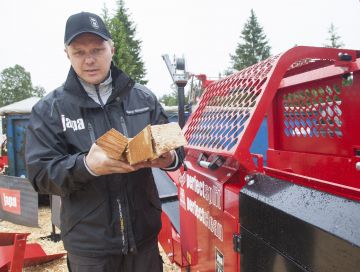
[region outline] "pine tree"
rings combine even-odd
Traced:
[[[331,23],[331,24],[328,31],[330,37],[326,40],[329,40],[330,42],[330,44],[324,44],[325,47],[334,48],[339,48],[345,46],[343,45],[345,44],[340,41],[341,37],[336,33],[336,29],[333,23]]]
[[[109,15],[106,6],[103,11],[103,15],[104,21],[108,28],[114,42],[115,52],[113,59],[114,63],[127,74],[136,81],[146,85],[147,81],[145,79],[146,71],[144,63],[141,57],[141,41],[135,38],[136,28],[133,23],[129,18],[128,11],[126,8],[123,0],[117,0],[117,9],[113,17],[109,17]]]
[[[256,16],[253,10],[251,10],[251,14],[242,31],[240,38],[244,41],[238,44],[234,55],[230,55],[232,63],[232,68],[237,70],[241,70],[269,57],[271,48],[268,44],[268,42],[262,28],[259,24]]]

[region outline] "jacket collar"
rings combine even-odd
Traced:
[[[75,70],[71,67],[68,74],[67,78],[64,84],[64,92],[66,96],[69,96],[70,100],[67,101],[75,101],[80,107],[93,108],[99,107],[99,105],[92,100],[87,94],[79,80]],[[135,83],[132,79],[121,70],[116,67],[112,62],[111,64],[111,73],[113,81],[112,82],[113,89],[112,93],[107,102],[108,104],[117,97],[121,98],[130,92]]]

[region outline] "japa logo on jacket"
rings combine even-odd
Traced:
[[[83,119],[81,118],[75,120],[71,120],[71,119],[66,117],[63,115],[61,115],[61,119],[63,128],[63,131],[66,131],[67,129],[71,129],[74,131],[85,129],[85,127]]]

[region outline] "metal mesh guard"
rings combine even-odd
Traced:
[[[185,133],[186,138],[189,146],[197,149],[233,154],[241,141],[243,133],[248,125],[248,121],[251,117],[266,86],[266,82],[273,67],[276,63],[276,61],[279,56],[275,56],[243,70],[211,85],[206,89],[201,101],[190,122]]]
[[[303,90],[298,90],[293,93],[288,93],[283,96],[284,122],[285,127],[284,132],[287,137],[291,136],[296,137],[329,137],[333,138],[335,134],[338,138],[342,138],[343,134],[341,130],[342,126],[342,111],[340,107],[342,103],[341,96],[341,90],[338,84],[334,84],[332,85],[326,85],[324,88],[320,86],[318,88],[314,87]]]

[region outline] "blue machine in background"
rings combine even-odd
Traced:
[[[12,176],[21,177],[27,177],[27,174],[25,160],[25,151],[26,129],[30,115],[28,114],[23,114],[21,115],[10,115],[6,116],[5,120],[6,129],[7,143],[8,151],[7,149],[8,161],[8,175]]]
[[[178,122],[178,113],[176,112],[167,112],[169,120],[169,122]],[[189,112],[185,112],[185,124],[187,120],[190,115],[190,113]]]
[[[25,152],[26,130],[29,120],[32,107],[41,99],[38,97],[31,97],[0,108],[0,115],[2,118],[2,133],[6,134],[7,142],[7,148],[8,164],[7,175],[17,177],[27,178],[27,174],[25,160]]]

